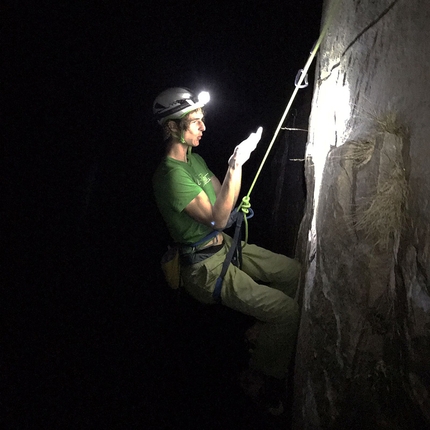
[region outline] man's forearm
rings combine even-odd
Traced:
[[[213,209],[215,228],[224,228],[228,221],[232,210],[234,208],[238,198],[241,186],[242,170],[241,166],[235,165],[237,166],[229,166],[216,201]]]

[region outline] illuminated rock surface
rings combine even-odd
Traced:
[[[430,236],[429,217],[430,179],[428,168],[430,156],[429,89],[430,28],[428,22],[430,3],[416,0],[396,1],[344,0],[340,5],[320,50],[306,157],[306,176],[308,191],[307,209],[301,226],[298,253],[305,266],[301,293],[302,315],[295,374],[295,428],[419,429],[430,428],[430,257],[429,250]],[[335,0],[324,2],[326,8]]]

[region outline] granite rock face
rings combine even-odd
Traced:
[[[300,229],[297,253],[304,265],[300,298],[302,313],[296,360],[294,424],[296,429],[351,428],[368,429],[430,429],[430,79],[430,3],[422,0],[325,0],[323,21],[332,18],[319,52],[306,155],[307,200],[305,214]]]

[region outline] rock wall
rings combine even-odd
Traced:
[[[323,23],[332,15],[332,20],[319,51],[306,157],[307,203],[299,235],[297,253],[304,265],[300,298],[302,313],[296,360],[295,384],[294,426],[298,429],[347,428],[368,429],[430,429],[430,177],[429,173],[430,155],[430,60],[430,3],[422,0],[325,0]]]

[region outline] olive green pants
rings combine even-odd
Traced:
[[[223,282],[221,296],[223,305],[240,312],[254,317],[263,323],[250,364],[252,368],[259,370],[265,374],[280,379],[286,376],[293,351],[298,329],[299,317],[298,305],[294,299],[300,274],[300,264],[295,260],[251,244],[247,244],[243,247],[242,254],[243,260],[241,270],[230,263]],[[212,294],[216,281],[221,272],[222,266],[232,242],[231,238],[224,234],[224,241],[225,245],[220,251],[203,261],[193,265],[182,267],[182,277],[184,287],[189,294],[199,301],[206,304],[215,304]]]

